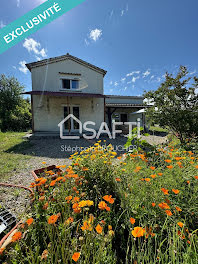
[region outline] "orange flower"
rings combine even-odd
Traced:
[[[20,240],[22,236],[22,233],[18,231],[18,232],[15,233],[12,237],[12,242],[14,242]]]
[[[80,228],[84,231],[87,231],[85,230],[91,231],[93,229],[91,224],[87,221],[84,221],[83,226]]]
[[[172,212],[169,210],[165,210],[165,211],[168,216],[172,216]]]
[[[198,179],[198,176],[194,176],[195,179]]]
[[[130,220],[131,224],[134,224],[135,223],[135,219],[131,217]]]
[[[67,223],[67,225],[71,223],[73,223],[74,219],[73,217],[69,217],[65,222],[66,225]]]
[[[41,256],[41,260],[45,259],[46,260],[48,256],[48,250],[46,250],[48,249],[44,250]]]
[[[155,207],[156,203],[152,203],[152,207]]]
[[[173,162],[169,159],[166,159],[165,162],[169,163]]]
[[[182,222],[178,222],[177,225],[182,228],[184,224]]]
[[[80,256],[80,252],[75,252],[72,257],[72,261],[73,259],[76,263],[77,262]]]
[[[162,188],[161,187],[161,191],[165,194],[163,195],[168,195],[169,193],[168,194],[168,189]]]
[[[196,165],[195,168],[198,169],[198,165]]]
[[[173,167],[174,166],[170,165],[166,167],[169,169],[172,169]]]
[[[182,211],[182,209],[180,207],[176,206],[175,207],[178,212]]]
[[[54,181],[51,181],[50,185],[51,187],[55,185],[56,184],[56,180],[52,180]]]
[[[97,233],[100,234],[102,233],[103,229],[103,227],[98,224],[95,229],[96,229]]]
[[[188,244],[192,244],[191,243],[188,239],[187,242]]]
[[[77,214],[81,212],[81,208],[80,208],[78,203],[74,203],[72,207],[75,214],[76,212]]]
[[[156,174],[152,174],[151,177],[151,178],[155,179],[153,178],[156,178]]]
[[[122,180],[119,178],[115,178],[116,181],[119,182]]]
[[[142,227],[135,227],[132,231],[132,235],[135,237],[142,237],[144,235],[145,231]]]
[[[155,167],[153,166],[150,167],[151,170],[155,170]]]
[[[107,205],[104,201],[102,201],[98,204],[98,208],[101,210],[105,210],[105,209]]]
[[[150,178],[145,178],[146,183],[147,182],[150,182]]]
[[[159,176],[162,176],[164,174],[162,173],[158,173]]]
[[[103,199],[111,204],[115,203],[114,202],[114,198],[113,200],[112,195],[106,195],[102,197],[104,198]]]
[[[50,216],[48,219],[48,224],[55,224],[57,221],[60,215],[60,212],[59,214]]]
[[[162,209],[170,209],[169,205],[167,203],[163,202],[157,205]]]
[[[31,219],[27,219],[26,223],[27,223],[29,227],[33,222],[34,221],[33,218],[29,218]]]
[[[139,172],[141,169],[141,167],[139,166],[137,166],[134,171],[135,172]]]
[[[172,189],[172,193],[173,192],[176,194],[178,194],[180,191],[177,189]]]
[[[187,184],[190,184],[190,181],[187,181]]]

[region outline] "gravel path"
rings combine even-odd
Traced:
[[[84,139],[68,141],[55,138],[44,138],[40,139],[33,139],[29,142],[33,145],[21,153],[25,155],[32,156],[27,161],[23,169],[17,170],[13,172],[7,182],[8,183],[16,184],[20,185],[29,186],[33,179],[31,171],[39,168],[51,165],[67,165],[71,164],[71,160],[68,159],[71,154],[77,151],[80,151],[80,147],[86,148],[92,145],[95,141],[88,141]],[[29,192],[20,189],[12,188],[4,188],[0,187],[0,204],[4,206],[8,209],[19,218],[21,217],[29,206]],[[107,145],[111,143],[116,151],[120,154],[125,152],[123,147],[127,139],[124,137],[119,137],[114,140],[109,139],[104,137],[102,140],[102,145]],[[149,143],[154,144],[154,145],[163,143],[166,141],[166,137],[149,136],[145,138]],[[46,165],[43,165],[42,162],[46,162]]]

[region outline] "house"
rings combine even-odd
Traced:
[[[26,64],[27,67],[31,73],[32,79],[32,91],[23,93],[31,95],[32,114],[33,116],[32,127],[33,133],[46,135],[59,133],[59,129],[58,124],[71,113],[74,116],[82,122],[91,121],[96,123],[95,129],[98,130],[102,122],[106,121],[111,129],[111,127],[113,122],[121,121],[120,122],[134,121],[140,116],[142,124],[144,122],[142,114],[137,114],[133,115],[133,113],[145,107],[143,104],[143,97],[133,96],[124,96],[104,95],[103,80],[107,72],[102,69],[84,61],[67,53],[66,55]],[[71,118],[66,120],[64,124],[65,133],[77,133],[79,129],[79,124],[76,120]]]

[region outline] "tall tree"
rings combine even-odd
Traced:
[[[13,130],[17,131],[18,130],[23,130],[29,128],[31,124],[31,120],[30,105],[27,100],[24,99],[21,94],[24,90],[24,86],[20,84],[16,78],[14,77],[6,77],[3,73],[0,77],[0,128],[2,131]]]
[[[198,138],[198,77],[190,77],[186,67],[181,66],[178,73],[175,78],[172,74],[166,73],[165,80],[156,91],[152,91],[146,92],[144,96],[148,101],[154,103],[152,107],[148,109],[146,114],[148,118],[150,118],[156,123],[163,127],[167,126],[175,133],[182,143],[188,141],[193,138]]]

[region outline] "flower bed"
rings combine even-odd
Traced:
[[[79,154],[72,155],[73,162],[71,166],[60,168],[64,170],[53,178],[49,177],[40,177],[30,186],[35,192],[34,200],[31,214],[15,235],[10,249],[1,249],[1,257],[9,263],[54,263],[108,263],[197,263],[198,196],[198,157],[191,152],[187,152],[170,146],[158,149],[147,154],[143,153],[129,154],[120,157],[109,147],[104,151],[97,142],[95,146]]]

